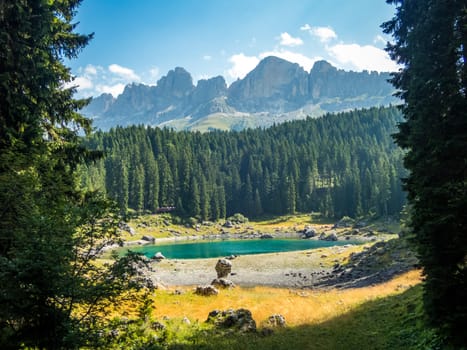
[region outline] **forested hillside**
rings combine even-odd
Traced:
[[[87,187],[105,189],[108,195],[116,200],[123,213],[129,208],[140,212],[144,211],[155,212],[161,207],[174,206],[178,214],[204,220],[224,218],[238,211],[250,217],[257,217],[264,214],[282,214],[298,212],[320,211],[327,217],[348,215],[352,217],[370,213],[383,215],[399,213],[405,199],[399,179],[403,176],[402,153],[394,144],[391,136],[402,117],[396,108],[373,108],[373,109],[330,115],[317,119],[290,122],[265,129],[246,130],[239,132],[212,132],[208,133],[178,132],[171,130],[138,126],[112,129],[108,132],[98,132],[87,140],[88,146],[105,152],[105,158],[83,170],[83,182]]]

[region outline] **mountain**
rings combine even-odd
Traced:
[[[166,126],[178,129],[194,129],[204,131],[214,129],[242,129],[248,127],[263,127],[293,119],[302,119],[308,116],[316,117],[327,112],[336,112],[359,108],[399,103],[397,99],[393,97],[394,89],[388,81],[390,74],[364,71],[358,72],[339,70],[326,61],[317,61],[308,73],[300,66],[277,57],[271,56],[265,58],[250,72],[242,79],[237,80],[228,87],[223,76],[200,80],[195,87],[190,73],[180,67],[171,70],[153,86],[141,84],[131,84],[126,86],[122,94],[115,98],[107,93],[92,99],[90,104],[82,110],[83,114],[94,119],[94,125],[104,130],[120,125],[142,124],[156,126]]]

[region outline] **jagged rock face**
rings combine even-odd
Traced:
[[[276,57],[266,57],[261,63],[243,79],[233,83],[229,89],[229,103],[233,106],[242,111],[286,111],[295,109],[306,100],[308,93],[308,74],[298,65]]]
[[[325,61],[317,61],[311,70],[309,76],[309,87],[310,95],[313,101],[317,101],[324,97],[332,98],[339,97],[351,98],[366,94],[370,95],[383,96],[391,95],[393,91],[393,87],[386,81],[390,78],[390,73],[367,72],[369,71],[358,72],[339,70]]]
[[[123,92],[114,102],[111,106],[108,111],[109,114],[118,115],[130,115],[137,114],[142,112],[151,110],[154,105],[154,100],[152,94],[151,87],[143,84],[130,84],[125,87]]]
[[[244,79],[234,82],[228,89],[224,77],[220,76],[205,80],[200,80],[195,88],[191,75],[185,69],[178,67],[170,71],[158,81],[156,86],[147,86],[143,84],[131,84],[115,99],[108,93],[93,99],[82,111],[86,116],[94,118],[96,126],[105,130],[117,125],[125,126],[133,124],[148,124],[156,126],[172,120],[182,119],[199,120],[205,117],[219,113],[235,118],[242,114],[256,114],[266,119],[280,117],[285,113],[297,111],[302,115],[301,109],[305,109],[319,105],[320,110],[330,112],[398,103],[397,99],[392,96],[394,89],[387,81],[390,77],[389,73],[363,72],[349,72],[337,69],[324,60],[316,62],[309,74],[298,65],[276,57],[266,57]],[[259,125],[270,125],[267,119]]]
[[[186,97],[193,91],[194,87],[191,75],[185,69],[177,66],[174,70],[170,70],[167,75],[161,78],[157,83],[155,94],[158,97],[172,98],[181,99]]]
[[[92,103],[91,103],[86,107],[87,111],[90,115],[98,115],[107,112],[111,106],[115,101],[114,97],[111,94],[105,93],[101,95],[92,99]]]
[[[191,103],[194,105],[199,105],[205,103],[214,99],[218,97],[225,96],[227,91],[227,84],[222,76],[218,76],[213,78],[205,80],[206,79],[199,80],[196,87],[193,91],[191,95]]]

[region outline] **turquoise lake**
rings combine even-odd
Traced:
[[[243,255],[269,253],[303,250],[350,244],[358,244],[358,242],[350,241],[333,241],[335,242],[326,241],[291,239],[256,239],[254,240],[231,240],[166,244],[154,245],[148,245],[129,248],[131,251],[142,253],[149,258],[153,257],[155,253],[160,252],[167,258],[172,259],[193,259],[222,257],[232,255]]]

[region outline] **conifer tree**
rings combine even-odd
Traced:
[[[426,277],[424,288],[425,307],[432,322],[459,344],[467,345],[467,334],[464,326],[467,322],[467,174],[466,170],[467,158],[467,6],[465,0],[438,1],[432,0],[389,0],[388,3],[398,5],[394,19],[383,24],[384,32],[394,35],[395,43],[387,45],[389,53],[402,67],[392,80],[404,102],[402,109],[405,119],[399,126],[399,131],[395,137],[398,144],[407,151],[404,162],[410,173],[405,182],[412,211],[410,225],[414,235],[413,239]]]
[[[87,102],[73,99],[75,88],[65,88],[72,79],[69,69],[63,64],[63,60],[74,58],[93,36],[76,34],[72,22],[80,0],[1,0],[0,5],[0,289],[0,349],[34,348],[43,349],[73,349],[83,346],[92,347],[96,317],[109,300],[133,285],[134,270],[129,262],[138,260],[132,255],[118,260],[112,265],[99,266],[91,262],[106,244],[118,241],[116,226],[118,219],[111,205],[98,194],[78,190],[77,167],[85,161],[90,162],[99,155],[81,146],[79,132],[90,133],[90,122],[76,112]]]

